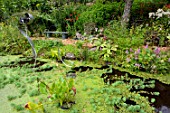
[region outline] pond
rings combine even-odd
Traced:
[[[46,110],[49,111],[54,110],[51,113],[58,111],[62,113],[67,113],[73,111],[84,112],[88,112],[95,113],[94,109],[96,104],[90,101],[97,99],[108,98],[104,95],[111,95],[105,91],[107,86],[109,89],[116,84],[117,81],[121,82],[120,87],[121,85],[130,86],[125,91],[129,90],[128,93],[130,96],[124,94],[123,92],[124,90],[120,91],[122,98],[125,96],[126,98],[120,101],[120,103],[125,103],[129,106],[134,105],[132,106],[143,104],[138,102],[138,100],[133,100],[133,95],[140,94],[140,98],[144,97],[149,99],[149,105],[155,107],[155,112],[170,113],[170,86],[155,79],[145,79],[143,78],[125,71],[120,71],[119,69],[113,68],[107,65],[103,66],[84,65],[84,63],[78,61],[78,63],[72,68],[65,67],[63,64],[55,62],[42,59],[37,59],[36,64],[34,59],[26,57],[18,56],[1,56],[0,58],[3,59],[0,66],[1,76],[1,87],[0,91],[2,95],[3,101],[1,102],[5,102],[4,108],[7,108],[8,110],[1,109],[6,113],[10,112],[14,109],[14,113],[20,112],[22,111],[28,113],[24,109],[25,104],[30,101],[38,101],[40,97],[46,101],[46,97],[40,95],[37,89],[37,78],[41,79],[48,83],[52,83],[58,76],[72,76],[75,80],[75,85],[77,90],[76,99],[75,103],[70,110],[62,110],[54,106],[49,105],[45,106]],[[110,104],[104,107],[97,105],[97,111],[105,113],[110,108]],[[116,103],[114,110],[121,110],[123,106]],[[104,93],[99,93],[103,88]],[[120,86],[115,86],[114,90]],[[11,93],[11,91],[14,92],[15,90],[15,94]]]

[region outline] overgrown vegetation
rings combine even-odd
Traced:
[[[9,112],[27,112],[26,109],[33,113],[43,113],[48,112],[53,113],[77,113],[82,112],[93,113],[97,112],[106,113],[134,113],[138,112],[143,113],[152,113],[156,111],[153,105],[156,101],[155,96],[159,96],[159,92],[155,91],[149,92],[143,90],[155,88],[155,82],[160,81],[169,84],[170,72],[170,20],[170,6],[168,0],[134,0],[131,11],[131,16],[129,26],[125,27],[120,22],[126,2],[122,0],[81,0],[78,2],[74,0],[68,0],[58,1],[50,0],[46,1],[42,0],[28,0],[7,1],[0,0],[0,17],[0,55],[7,55],[5,56],[0,56],[0,92],[4,101],[12,105],[7,107],[15,111],[6,111],[2,105],[2,111]],[[27,31],[23,25],[22,27],[33,40],[38,55],[38,59],[32,59],[31,54],[31,49],[27,39],[20,33],[18,28],[19,24],[19,18],[23,16],[25,12],[29,12],[34,16],[34,20],[27,27]],[[64,40],[60,40],[61,34],[50,34],[54,39],[46,38],[44,32],[49,31],[69,32],[69,39]],[[123,74],[129,71],[141,77],[140,79],[127,76]],[[110,72],[110,67],[121,69],[119,73]],[[12,61],[9,55],[20,55],[18,56],[13,56]],[[75,77],[67,78],[68,74]],[[141,94],[151,95],[151,97],[144,96]],[[101,78],[103,74],[108,76]]]

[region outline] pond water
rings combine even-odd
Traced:
[[[29,58],[21,57],[15,61],[10,61],[12,62],[2,63],[4,64],[0,65],[0,68],[3,67],[15,68],[16,67],[22,67],[26,66],[26,67],[34,69],[35,72],[48,71],[52,70],[54,68],[51,66],[47,66],[44,68],[42,68],[43,65],[47,63],[47,62],[40,60],[36,60],[35,62],[35,59],[31,57],[30,58],[28,57]]]

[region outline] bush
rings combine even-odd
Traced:
[[[136,49],[138,50],[134,50],[131,48],[130,50],[126,50],[126,54],[127,54],[124,62],[123,63],[123,67],[129,68],[133,70],[138,70],[147,72],[151,73],[162,74],[160,73],[164,74],[168,74],[169,72],[170,64],[169,66],[170,62],[170,56],[168,54],[164,54],[162,53],[160,48],[158,47],[152,50],[153,49],[148,48],[148,46],[145,46],[147,47]]]
[[[11,25],[5,25],[4,23],[0,23],[0,51],[4,53],[5,54],[18,54],[22,53],[29,48],[29,44],[26,38],[22,36],[18,29],[16,28],[18,27],[14,27]]]
[[[104,4],[98,2],[98,3],[95,4],[90,7],[85,11],[82,13],[81,13],[79,18],[75,23],[76,28],[82,32],[84,31],[84,24],[88,23],[93,22],[95,23],[97,27],[103,26],[107,24],[108,22],[118,15],[118,13],[122,12],[118,10],[120,5],[121,4],[116,2]]]

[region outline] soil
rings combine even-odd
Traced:
[[[82,41],[80,40],[75,40],[70,38],[66,39],[57,38],[53,37],[48,38],[44,37],[31,37],[32,40],[57,40],[61,41],[64,45],[69,45],[67,44],[74,45],[79,41]],[[90,43],[86,43],[82,46],[85,47],[92,48],[93,46],[94,45]]]

